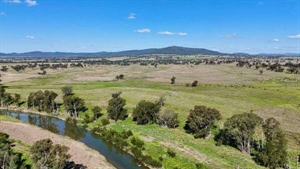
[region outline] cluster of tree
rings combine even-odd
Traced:
[[[32,108],[39,111],[44,111],[48,113],[57,113],[58,111],[58,105],[55,101],[55,100],[58,95],[58,94],[52,91],[45,90],[44,92],[40,90],[39,91],[30,93],[30,94],[27,99],[27,106],[28,108]]]
[[[262,118],[251,112],[252,113],[248,113],[238,114],[234,115],[230,118],[224,123],[224,128],[220,130],[219,134],[215,138],[217,142],[217,145],[222,145],[220,144],[229,145],[235,147],[241,151],[246,153],[250,155],[251,154],[255,156],[255,161],[259,164],[267,167],[273,169],[280,167],[287,168],[288,164],[287,153],[287,141],[285,137],[284,132],[280,129],[279,122],[272,118],[267,119],[264,123]],[[254,135],[258,127],[262,127],[263,131],[263,137],[255,141]]]
[[[3,169],[7,169],[5,168],[12,169],[17,169],[26,168],[30,168],[31,166],[25,164],[23,160],[21,158],[22,154],[18,153],[15,153],[12,148],[13,147],[13,143],[10,138],[9,140],[9,135],[0,132],[0,168]]]
[[[134,108],[132,116],[133,117],[133,121],[135,121],[140,125],[150,124],[154,123],[169,127],[170,128],[175,128],[179,125],[178,114],[173,112],[172,110],[166,110],[162,113],[160,113],[160,109],[162,105],[161,102],[158,101],[155,103],[149,101],[141,100],[135,108]]]
[[[68,153],[69,148],[65,146],[57,144],[55,146],[53,143],[50,139],[44,139],[46,140],[41,140],[34,143],[31,148],[30,151],[32,156],[32,160],[34,161],[37,168],[55,168],[59,169],[64,168],[67,164],[71,156]]]
[[[12,69],[18,72],[22,70],[23,71],[29,66],[27,65],[14,65],[16,66],[11,66]]]
[[[6,72],[8,70],[8,66],[1,66],[1,69],[0,70],[4,72]]]
[[[71,86],[66,86],[61,88],[63,94],[63,98],[64,106],[65,109],[71,117],[79,118],[78,117],[78,116],[80,112],[84,112],[88,109],[85,107],[85,103],[83,99],[79,97],[74,95],[73,91]]]
[[[16,106],[20,106],[21,103],[20,102],[21,97],[20,94],[15,94],[7,93],[5,89],[8,87],[0,83],[0,106],[9,106],[15,104]]]

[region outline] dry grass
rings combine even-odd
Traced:
[[[207,141],[193,139],[193,137],[185,134],[183,128],[185,121],[190,109],[197,105],[203,105],[219,109],[223,117],[220,126],[226,119],[234,114],[248,112],[252,110],[263,118],[274,117],[282,123],[282,127],[288,134],[289,140],[289,150],[292,152],[300,152],[300,141],[297,140],[300,133],[300,111],[299,107],[300,93],[300,79],[299,75],[266,71],[260,76],[258,70],[243,68],[239,68],[233,65],[200,65],[192,67],[187,65],[159,65],[157,69],[152,66],[141,66],[137,65],[123,66],[104,66],[77,68],[71,68],[60,70],[47,70],[47,75],[43,76],[37,75],[38,70],[28,70],[18,73],[10,70],[6,73],[2,73],[3,83],[10,87],[8,91],[14,93],[20,93],[24,99],[32,92],[39,90],[52,90],[61,94],[60,88],[65,85],[71,85],[77,95],[85,99],[86,104],[88,108],[98,105],[102,107],[105,114],[108,100],[111,98],[111,93],[122,91],[122,97],[126,99],[126,106],[130,114],[133,109],[140,100],[156,101],[161,96],[166,97],[166,104],[163,109],[171,109],[179,113],[180,125],[176,130],[161,129],[151,126],[137,126],[130,121],[116,123],[113,127],[131,129],[136,132],[159,141],[171,141],[171,144],[179,144],[205,155],[208,158],[216,165],[210,165],[225,168],[233,168],[237,162],[242,159],[246,159],[248,167],[256,166],[252,160],[246,156],[240,154],[234,149],[227,147],[215,147],[213,140]],[[200,86],[193,88],[186,88],[184,84],[189,83],[197,79]],[[125,80],[112,81],[119,74],[125,74]],[[176,76],[176,84],[171,86],[170,81],[172,76]],[[62,102],[61,96],[56,101]],[[285,81],[284,78],[293,79]],[[238,87],[230,87],[231,84]]]

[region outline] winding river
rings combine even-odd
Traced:
[[[18,119],[26,123],[37,126],[63,136],[67,136],[73,139],[81,142],[93,149],[98,151],[101,154],[106,157],[107,161],[115,167],[119,169],[148,169],[144,165],[139,164],[137,160],[129,154],[111,144],[103,139],[98,135],[92,132],[87,130],[83,127],[68,123],[60,119],[54,117],[43,115],[27,113],[15,112],[2,110],[1,115],[10,116]]]

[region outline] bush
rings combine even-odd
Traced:
[[[145,155],[144,157],[143,155],[143,162],[154,167],[157,167],[158,168],[162,167],[162,163],[161,162],[154,159],[150,156],[149,155]]]
[[[133,121],[137,121],[137,124],[141,124],[142,125],[150,123],[156,123],[158,120],[159,116],[160,106],[154,103],[147,101],[144,100],[140,101],[136,107],[133,112]]]
[[[141,149],[137,148],[139,147],[134,146],[132,147],[131,148],[131,152],[133,153],[134,157],[138,159],[138,160],[142,160],[143,156]]]
[[[106,126],[106,125],[110,124],[109,120],[106,118],[105,118],[101,119],[101,121],[102,125]]]
[[[168,147],[167,153],[168,153],[170,157],[174,158],[176,156],[176,152],[175,152],[169,148]]]
[[[142,148],[144,144],[144,142],[138,138],[134,137],[132,137],[130,141],[131,141],[132,144],[140,148]]]

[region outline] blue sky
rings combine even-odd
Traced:
[[[119,51],[124,50],[152,48],[158,48],[170,46],[179,46],[205,48],[222,52],[275,53],[300,52],[300,0],[200,0],[73,0],[0,0],[0,20],[0,52],[54,51],[77,52]]]

